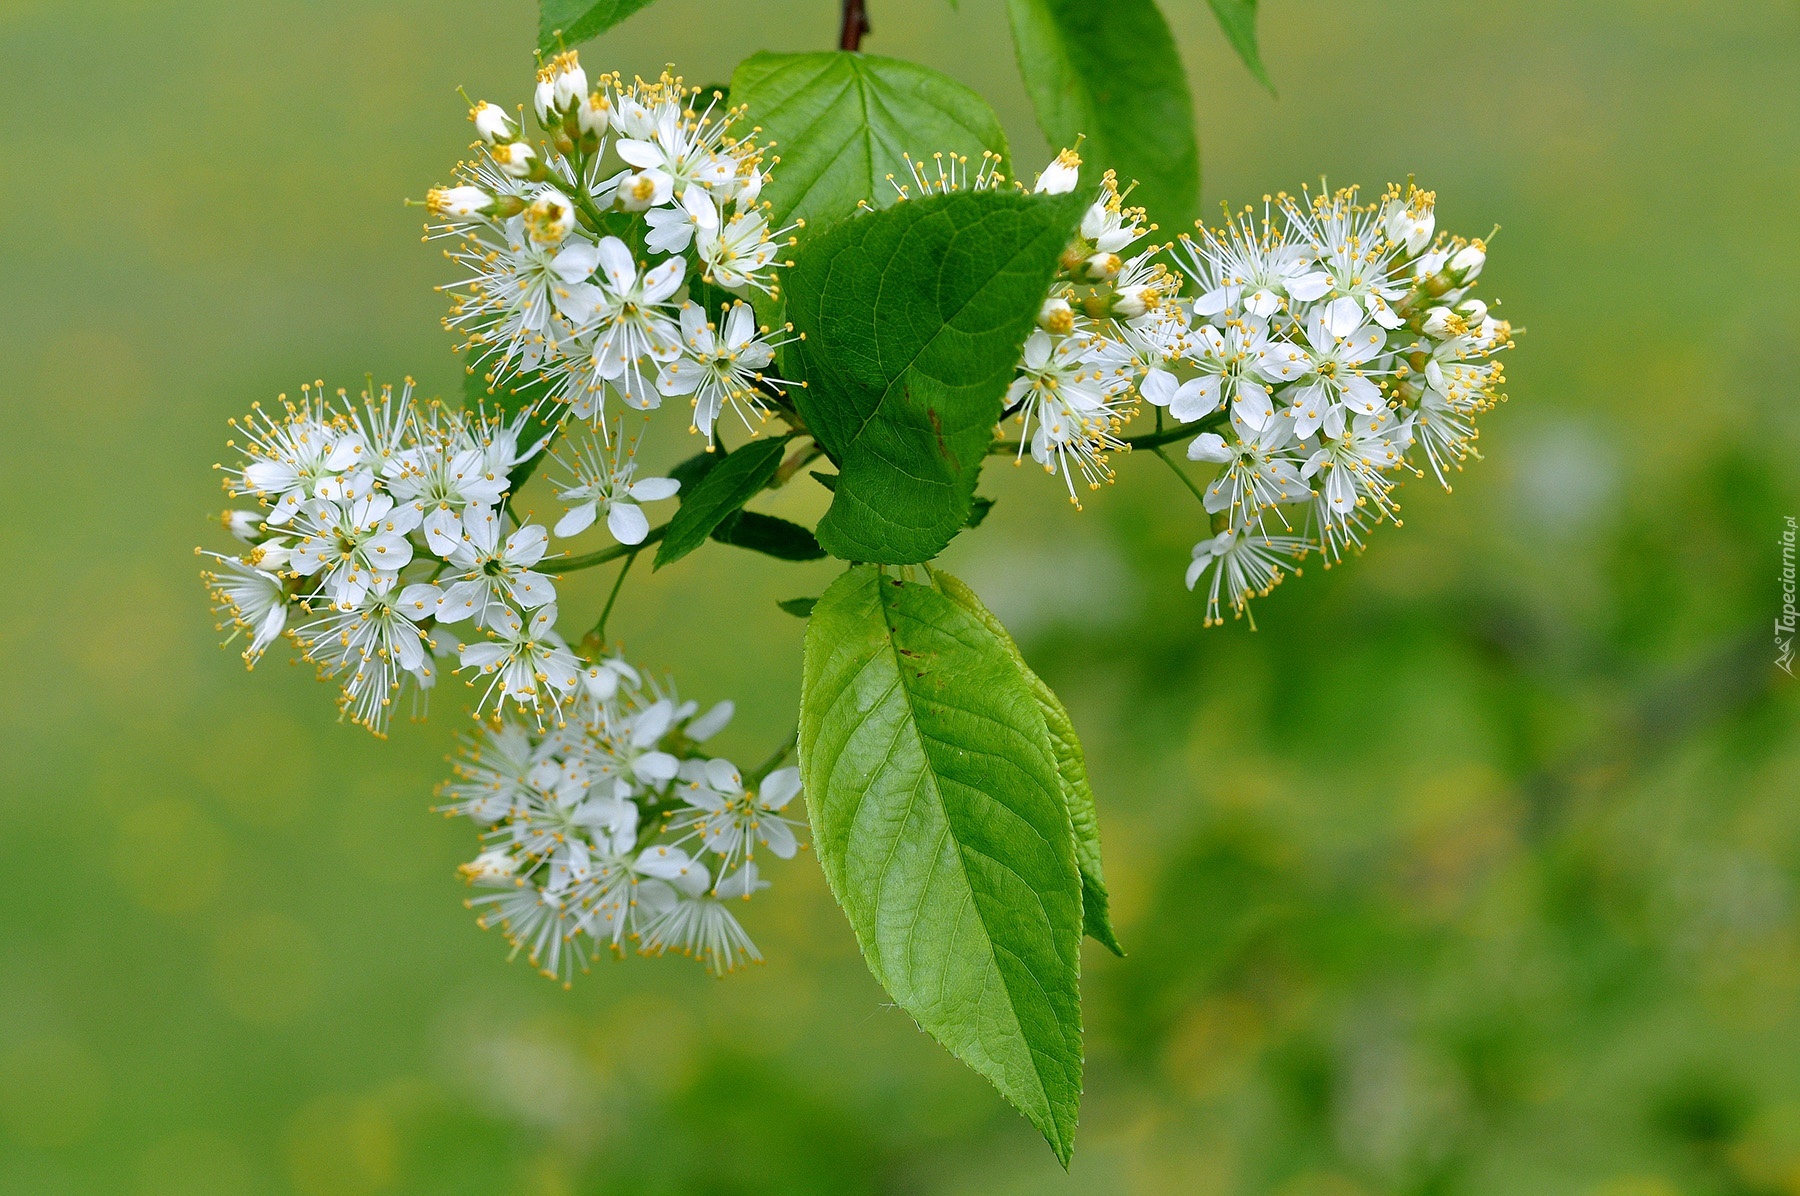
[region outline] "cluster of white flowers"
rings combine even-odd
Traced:
[[[763,148],[728,131],[740,111],[694,106],[700,92],[667,73],[652,83],[606,75],[591,83],[572,50],[553,57],[539,72],[533,107],[544,137],[534,144],[523,136],[523,118],[484,101],[470,112],[479,137],[475,159],[458,167],[458,184],[430,191],[426,206],[442,222],[427,231],[462,239],[449,256],[465,269],[446,325],[467,338],[490,389],[539,370],[566,411],[603,427],[608,394],[641,411],[659,407],[665,396],[688,396],[693,405],[692,426],[711,441],[720,412],[731,407],[753,433],[786,383],[765,373],[787,332],[757,327],[750,305],[738,297],[714,312],[697,283],[720,295],[776,294],[780,251],[793,243],[792,228],[771,229],[764,187]]]
[[[800,790],[798,770],[778,768],[748,783],[730,760],[706,757],[700,746],[725,726],[734,712],[729,701],[702,712],[616,657],[585,667],[565,723],[547,730],[509,719],[466,739],[452,779],[441,788],[444,813],[470,817],[482,828],[483,850],[460,871],[481,892],[466,904],[481,911],[479,925],[498,926],[514,949],[545,975],[569,983],[575,971],[608,950],[622,954],[628,943],[645,955],[676,951],[697,959],[719,976],[761,956],[727,904],[769,887],[759,874],[758,849],[786,860],[799,848],[792,821],[782,813]]]
[[[410,379],[402,393],[364,391],[357,403],[310,386],[276,415],[258,406],[234,426],[244,437],[241,461],[223,469],[229,495],[257,499],[261,508],[226,511],[223,523],[247,548],[239,555],[208,553],[218,564],[203,574],[234,637],[248,636],[244,657],[252,665],[284,632],[325,677],[340,680],[344,716],[382,734],[403,689],[421,701],[437,681],[437,659],[450,656],[481,693],[477,713],[513,704],[542,724],[574,699],[581,663],[556,631],[556,582],[543,570],[550,537],[541,525],[517,522],[506,505],[514,470],[542,447],[520,445],[521,418],[512,422],[413,402]],[[565,492],[585,500],[559,523],[559,535],[579,532],[607,505],[609,525],[624,544],[643,541],[647,523],[633,501],[669,497],[679,486],[672,479],[631,480],[630,449],[621,442],[606,458],[591,445],[583,451],[586,482]],[[462,643],[448,629],[465,621],[483,634],[480,642]]]
[[[1474,419],[1503,398],[1497,353],[1511,345],[1511,327],[1469,294],[1485,262],[1485,243],[1435,235],[1434,194],[1391,186],[1375,204],[1360,204],[1354,188],[1318,197],[1281,195],[1173,248],[1180,276],[1157,261],[1165,246],[1119,256],[1155,228],[1128,207],[1109,173],[1066,253],[1008,396],[1008,409],[1025,427],[1018,449],[1064,477],[1073,501],[1077,471],[1092,488],[1111,479],[1108,454],[1131,446],[1119,432],[1142,398],[1180,424],[1204,421],[1186,456],[1219,467],[1201,496],[1214,533],[1196,545],[1186,579],[1191,590],[1210,572],[1206,622],[1220,622],[1222,602],[1240,615],[1313,551],[1332,563],[1362,546],[1369,528],[1396,515],[1395,487],[1402,473],[1423,474],[1409,459],[1415,446],[1440,484],[1473,453]],[[1040,175],[1035,190],[1054,193],[1074,187],[1080,161],[1067,150]]]

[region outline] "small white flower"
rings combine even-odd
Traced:
[[[499,616],[491,620],[493,641],[462,646],[459,660],[464,669],[476,669],[492,678],[481,696],[478,713],[492,703],[496,712],[502,712],[509,699],[522,710],[528,706],[541,723],[544,700],[553,705],[572,694],[579,682],[578,663],[554,628],[558,608],[549,604],[533,614],[528,624],[511,608],[499,608]]]
[[[215,610],[223,619],[219,629],[233,628],[225,643],[229,644],[241,634],[248,634],[249,641],[243,653],[246,663],[252,666],[285,629],[290,609],[284,586],[279,577],[235,558],[206,552],[219,562],[219,569],[204,571],[201,575],[215,603]]]
[[[1081,159],[1074,149],[1064,149],[1058,153],[1057,157],[1037,175],[1033,189],[1034,193],[1056,195],[1069,193],[1078,185]]]
[[[729,405],[753,435],[769,410],[758,384],[786,385],[782,379],[769,379],[764,372],[773,361],[776,343],[758,335],[753,310],[749,304],[735,302],[724,319],[722,332],[708,322],[706,310],[693,303],[683,304],[679,322],[686,353],[665,365],[657,377],[657,388],[666,396],[693,395],[693,425],[712,445],[717,417]],[[758,421],[751,423],[752,412]]]
[[[532,568],[546,555],[549,537],[542,525],[525,525],[500,542],[501,516],[492,510],[466,517],[461,540],[446,558],[452,569],[460,571],[460,576],[445,588],[434,615],[440,623],[451,624],[472,616],[479,625],[503,630],[510,605],[530,611],[554,602],[556,597],[553,580]]]
[[[530,145],[522,140],[491,145],[488,153],[498,169],[512,178],[523,179],[531,175],[536,155]]]
[[[407,534],[420,525],[420,513],[410,505],[397,506],[390,495],[378,492],[355,493],[347,488],[342,500],[320,499],[309,504],[299,523],[303,535],[293,549],[288,565],[296,575],[311,577],[323,573],[321,587],[329,601],[340,605],[357,606],[377,579],[394,576],[412,560],[413,548]]]
[[[1186,573],[1186,588],[1193,590],[1208,570],[1212,570],[1205,623],[1208,627],[1222,622],[1220,603],[1222,590],[1235,615],[1246,615],[1250,599],[1267,595],[1285,576],[1285,561],[1302,558],[1309,548],[1303,537],[1268,534],[1241,528],[1221,533],[1194,545],[1192,561]]]
[[[639,503],[673,498],[681,486],[677,480],[665,477],[635,479],[637,439],[627,442],[623,436],[614,436],[611,450],[603,449],[591,436],[578,445],[571,467],[574,476],[562,485],[558,497],[572,505],[555,526],[554,535],[565,538],[573,537],[588,529],[603,511],[610,534],[622,545],[642,544],[650,525]]]
[[[696,249],[710,281],[728,291],[741,292],[748,287],[770,293],[773,286],[771,271],[782,242],[776,239],[787,231],[771,232],[763,213],[755,208],[737,211],[717,227],[700,227],[697,234]]]
[[[579,416],[597,418],[603,413],[603,395],[608,384],[631,406],[645,410],[659,405],[660,398],[644,372],[647,367],[652,378],[660,364],[674,360],[681,352],[679,334],[668,302],[683,283],[685,262],[678,256],[640,273],[625,243],[615,237],[605,237],[597,245],[599,297],[588,320],[582,325],[583,334],[593,338],[582,358],[568,362],[562,394]]]
[[[703,761],[690,760],[682,768],[688,783],[678,786],[673,793],[690,808],[675,815],[670,824],[672,830],[685,833],[677,842],[696,835],[707,849],[722,858],[721,872],[753,858],[758,845],[782,859],[792,858],[799,846],[792,828],[795,824],[780,813],[800,791],[799,769],[786,768],[770,773],[757,792],[745,791],[738,769],[725,759]]]
[[[1195,439],[1186,452],[1189,459],[1224,465],[1215,479],[1205,489],[1204,505],[1210,513],[1228,512],[1233,525],[1260,524],[1262,512],[1281,504],[1296,503],[1311,497],[1311,490],[1302,479],[1297,463],[1283,451],[1293,440],[1293,417],[1285,412],[1271,417],[1254,433],[1234,423],[1233,431],[1239,438],[1234,443],[1215,433],[1205,433]]]

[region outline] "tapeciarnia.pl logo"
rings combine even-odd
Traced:
[[[1776,666],[1793,676],[1794,642],[1796,626],[1796,517],[1791,515],[1786,517],[1786,525],[1781,537],[1782,549],[1781,581],[1783,601],[1781,611],[1774,621],[1775,644],[1777,652]]]

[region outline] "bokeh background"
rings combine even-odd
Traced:
[[[1173,479],[1146,455],[1078,515],[1039,472],[991,469],[995,514],[951,554],[1069,704],[1088,747],[1126,959],[1086,955],[1089,1078],[1076,1161],[1066,1177],[1022,1120],[883,1001],[808,856],[780,869],[748,919],[769,963],[719,983],[680,960],[603,964],[568,993],[514,964],[459,906],[473,829],[427,813],[462,716],[455,696],[384,743],[335,721],[328,691],[275,655],[251,676],[216,645],[191,550],[214,546],[226,417],[316,377],[355,388],[365,371],[453,395],[460,375],[438,321],[447,266],[401,201],[444,179],[469,137],[456,87],[510,104],[527,99],[535,12],[527,0],[89,0],[0,2],[0,107],[7,132],[0,286],[0,561],[0,1192],[345,1196],[385,1193],[1579,1193],[1597,1196],[1800,1193],[1800,699],[1773,663],[1782,517],[1800,513],[1800,201],[1800,9],[1787,0],[1457,3],[1423,0],[1268,0],[1261,30],[1279,100],[1257,89],[1197,0],[1168,0],[1199,106],[1208,204],[1314,181],[1417,179],[1440,192],[1440,227],[1497,236],[1482,290],[1523,328],[1508,390],[1455,494],[1408,486],[1404,530],[1383,529],[1361,561],[1289,582],[1243,623],[1207,631],[1179,576],[1202,524]],[[722,746],[754,761],[793,725],[802,629],[774,600],[819,592],[829,575],[716,546],[630,588],[614,623],[634,657],[742,710]],[[830,0],[665,0],[583,51],[592,68],[722,79],[752,50],[828,48],[836,31]],[[933,63],[990,96],[1025,161],[1041,153],[997,0],[873,0],[869,50]],[[797,485],[773,509],[816,517],[825,494]],[[591,612],[607,578],[586,574],[565,605]]]

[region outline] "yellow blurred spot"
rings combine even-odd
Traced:
[[[284,1136],[289,1174],[293,1187],[304,1196],[364,1196],[386,1190],[394,1183],[399,1149],[397,1131],[387,1110],[378,1101],[329,1094],[305,1106],[290,1121]]]

